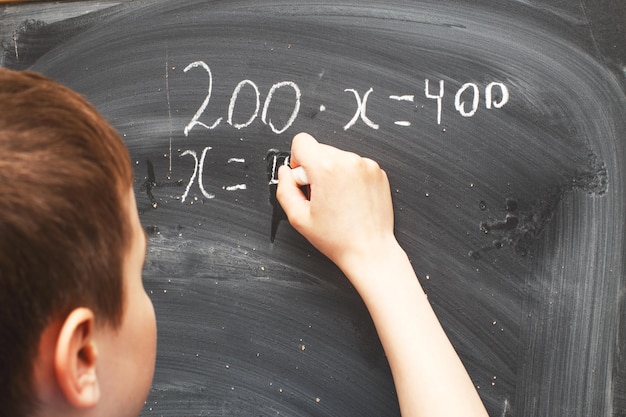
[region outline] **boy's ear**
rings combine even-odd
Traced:
[[[63,323],[57,340],[54,358],[54,369],[59,385],[69,404],[79,408],[88,408],[96,405],[100,397],[100,392],[96,373],[97,349],[94,337],[95,325],[95,315],[90,309],[81,307],[73,310],[67,317]]]

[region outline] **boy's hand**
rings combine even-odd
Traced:
[[[345,272],[357,269],[364,261],[379,258],[390,248],[397,246],[393,231],[393,211],[389,184],[386,173],[372,160],[319,143],[308,134],[300,133],[293,138],[291,153],[291,164],[294,168],[300,166],[304,169],[310,185],[309,199],[303,194],[287,166],[280,167],[278,177],[277,198],[294,228],[298,231]]]
[[[393,213],[389,183],[386,175],[374,161],[319,143],[308,134],[299,134],[292,140],[291,163],[294,168],[302,166],[310,184],[309,201],[300,189],[288,166],[280,166],[277,197],[292,225],[314,245],[340,267],[362,297],[373,319],[392,371],[403,417],[423,417],[427,416],[450,417],[488,417],[483,404],[453,347],[450,343],[420,285],[408,257],[396,241],[393,232]]]

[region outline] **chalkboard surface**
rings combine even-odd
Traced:
[[[136,174],[135,187],[142,221],[151,236],[144,280],[156,308],[159,332],[157,365],[153,386],[142,416],[398,416],[399,411],[390,372],[372,324],[357,294],[337,269],[284,222],[271,245],[269,200],[265,155],[269,148],[288,150],[292,135],[305,130],[327,143],[374,158],[388,171],[393,191],[398,239],[407,251],[431,301],[492,416],[626,416],[626,353],[624,285],[626,99],[625,94],[626,48],[625,5],[617,0],[569,2],[559,0],[389,1],[164,1],[13,4],[1,7],[2,67],[38,70],[84,94],[119,131],[130,150]],[[420,325],[407,316],[406,326]]]

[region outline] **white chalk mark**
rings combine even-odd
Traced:
[[[269,125],[273,132],[277,134],[280,134],[287,130],[294,122],[299,112],[300,106],[300,102],[301,92],[298,86],[294,82],[288,81],[284,81],[273,85],[269,91],[264,104],[262,114],[262,120],[265,124]],[[271,120],[267,121],[267,112],[272,99],[274,92],[279,89],[286,86],[290,87],[294,90],[296,99],[293,111],[284,127],[281,129],[276,129]]]
[[[168,113],[169,140],[169,173],[171,176],[172,168],[172,135],[173,131],[172,126],[171,101],[170,100],[169,77],[169,52],[167,42],[166,43],[166,48],[165,71],[165,81],[166,97]]]
[[[274,185],[279,183],[277,176],[278,170],[277,163],[278,165],[278,159],[277,155],[273,155],[272,168],[272,176],[269,182],[269,185]],[[289,166],[290,161],[290,157],[286,156],[283,161],[282,165]]]
[[[242,80],[236,87],[233,92],[231,96],[228,112],[228,118],[227,122],[229,124],[237,129],[241,129],[250,125],[256,118],[258,114],[260,107],[260,95],[259,90],[255,83],[249,80]],[[234,125],[232,119],[234,110],[238,95],[243,86],[248,85],[252,86],[255,92],[256,101],[256,105],[255,110],[248,120],[244,123],[239,124],[235,123]]]
[[[269,182],[269,186],[270,185],[278,184],[278,180],[276,176],[277,170],[277,156],[275,155],[273,156],[272,167],[272,176]]]
[[[198,166],[198,161],[196,152],[192,150],[185,150],[180,156],[182,157],[187,155],[191,155],[194,159],[195,163],[194,167],[194,171],[186,187],[186,189],[184,193],[181,198],[181,203],[184,203],[188,195],[190,189],[194,181],[197,174]]]
[[[390,95],[389,98],[393,100],[399,101],[403,101],[414,102],[414,95],[401,95],[403,96],[395,95]]]
[[[344,126],[344,130],[346,130],[353,126],[359,118],[368,126],[373,129],[378,129],[379,125],[374,123],[368,118],[366,114],[367,102],[369,95],[373,92],[373,88],[370,88],[365,94],[362,100],[358,93],[355,89],[345,89],[344,91],[353,93],[357,102],[357,109],[352,119]]]
[[[437,100],[437,124],[439,125],[441,124],[442,108],[442,99],[444,95],[444,81],[442,80],[439,81],[439,94],[434,95],[429,92],[429,79],[425,79],[425,96],[428,98]]]
[[[596,52],[596,56],[602,56],[603,54],[598,44],[594,30],[590,30],[589,32],[595,52]],[[588,22],[592,22],[593,20],[589,18],[588,14],[587,13],[587,8],[584,1],[580,0],[579,2],[584,16],[584,21]]]
[[[507,398],[505,398],[504,402],[504,406],[502,414],[502,417],[507,417],[510,410],[510,406],[509,402]]]
[[[202,193],[206,198],[211,199],[215,197],[215,195],[207,192],[204,187],[203,182],[203,172],[204,164],[208,150],[213,149],[210,147],[205,147],[201,156],[199,167],[198,180],[198,184],[200,189]]]
[[[247,188],[246,184],[236,184],[238,185],[229,186],[225,187],[226,192],[227,191],[246,190]]]
[[[464,117],[470,117],[474,115],[478,109],[480,92],[477,85],[473,83],[466,83],[458,90],[455,96],[455,107],[458,112]],[[468,112],[465,108],[465,102],[460,100],[462,95],[469,87],[473,90],[472,107]]]
[[[228,163],[245,163],[245,159],[243,158],[229,158],[227,162]]]
[[[208,150],[213,149],[210,147],[205,147],[201,155],[200,161],[198,160],[196,152],[192,150],[186,150],[179,156],[191,155],[194,159],[195,162],[194,171],[186,187],[186,189],[181,199],[181,203],[184,203],[189,193],[191,187],[197,175],[198,177],[198,184],[200,189],[202,193],[206,198],[211,199],[215,197],[215,195],[207,192],[204,187],[202,178],[203,176],[204,163]]]
[[[221,122],[222,118],[218,118],[211,126],[209,126],[198,120],[203,113],[206,109],[209,103],[211,97],[212,91],[213,78],[211,70],[205,62],[201,61],[197,61],[188,65],[184,70],[185,73],[189,71],[190,69],[200,67],[204,68],[207,72],[209,76],[208,89],[205,99],[200,107],[197,111],[188,125],[184,129],[184,135],[187,136],[189,132],[194,126],[199,125],[204,127],[210,130],[213,129]]]
[[[388,97],[392,100],[401,101],[414,102],[414,95],[391,95]],[[411,126],[411,122],[407,121],[403,121],[402,120],[398,121],[395,121],[394,124],[405,127]]]
[[[14,33],[13,36],[14,45],[16,58],[16,62],[19,62],[18,42],[17,41],[17,33]]]
[[[492,82],[487,85],[485,92],[486,96],[485,100],[485,104],[487,109],[491,109],[493,105],[493,107],[497,108],[501,108],[508,102],[509,98],[509,92],[507,87],[502,83],[496,82]],[[492,91],[495,86],[499,87],[502,95],[501,99],[497,102],[492,99]]]

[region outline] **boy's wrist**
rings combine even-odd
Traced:
[[[419,285],[408,256],[393,235],[387,240],[378,242],[379,244],[371,246],[367,251],[359,254],[349,254],[341,263],[340,267],[344,273],[366,302],[372,297],[389,292],[391,289],[415,284]]]

